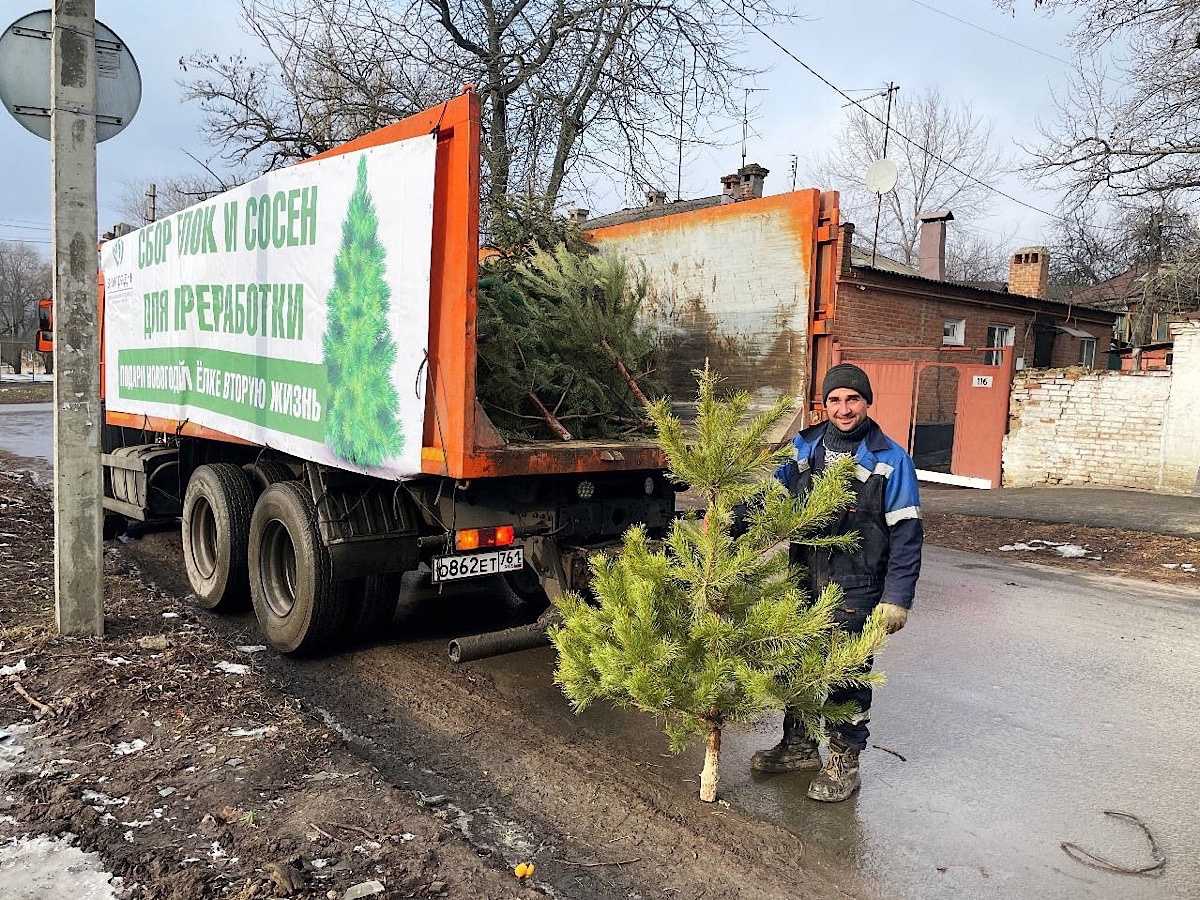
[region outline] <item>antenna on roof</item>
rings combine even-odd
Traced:
[[[878,239],[883,195],[893,190],[897,182],[898,170],[896,164],[887,158],[888,145],[890,134],[890,120],[893,102],[893,94],[899,90],[899,86],[889,81],[886,89],[875,96],[887,96],[887,103],[882,158],[872,163],[865,174],[866,189],[877,195],[877,209],[872,247],[871,262],[873,268],[876,264]]]

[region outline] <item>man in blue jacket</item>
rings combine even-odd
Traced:
[[[835,622],[846,631],[860,631],[873,610],[879,607],[889,634],[903,628],[912,605],[921,562],[923,532],[915,467],[906,450],[887,437],[867,413],[874,399],[867,374],[854,365],[842,364],[832,367],[824,377],[822,393],[828,421],[802,431],[794,440],[795,459],[782,466],[775,476],[798,498],[807,495],[813,476],[838,457],[852,456],[858,464],[856,477],[851,483],[856,499],[823,534],[859,533],[860,550],[850,553],[792,544],[792,562],[806,571],[810,596],[816,597],[829,582],[841,586],[844,599],[835,612]],[[821,767],[808,788],[808,797],[825,802],[845,801],[859,786],[859,753],[867,747],[870,688],[840,690],[829,697],[831,702],[853,701],[863,712],[856,720],[831,727],[830,749],[823,767],[817,747],[791,713],[785,714],[783,739],[776,747],[754,754],[752,769],[773,774]]]

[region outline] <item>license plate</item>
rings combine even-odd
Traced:
[[[499,551],[465,555],[438,557],[433,560],[433,582],[442,582],[507,572],[519,571],[524,567],[523,548],[519,547]]]

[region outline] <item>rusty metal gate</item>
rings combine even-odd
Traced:
[[[913,454],[922,479],[991,488],[1001,486],[1002,453],[1013,373],[1013,348],[842,347],[835,344],[832,363],[851,362],[863,369],[871,380],[874,396],[871,414],[886,434]],[[924,410],[937,410],[938,421],[922,422]],[[896,359],[898,353],[934,357]],[[967,355],[973,356],[971,361],[949,361]],[[946,422],[946,407],[953,408],[953,416]]]

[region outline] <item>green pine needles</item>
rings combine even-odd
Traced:
[[[830,616],[841,601],[841,589],[829,585],[816,599],[804,595],[801,575],[790,566],[786,546],[790,540],[852,553],[858,537],[814,538],[854,497],[848,486],[855,463],[844,459],[816,478],[808,498],[798,503],[771,475],[790,455],[790,447],[773,450],[765,442],[769,431],[792,409],[789,397],[751,419],[749,394],[718,397],[718,379],[706,370],[699,376],[698,415],[693,432],[685,428],[663,400],[648,408],[674,478],[688,484],[706,500],[706,513],[677,519],[662,546],[652,543],[643,527],[630,528],[618,555],[592,557],[594,605],[574,593],[555,601],[564,621],[550,633],[559,656],[555,679],[578,712],[600,699],[658,716],[675,752],[700,735],[706,739],[705,768],[701,774],[700,799],[716,800],[721,729],[729,723],[750,723],[772,710],[794,708],[812,736],[823,739],[826,725],[847,721],[859,712],[852,704],[830,704],[827,697],[838,687],[882,683],[881,675],[863,670],[886,636],[876,615],[858,635],[835,628]],[[735,527],[735,507],[750,510],[741,527]]]
[[[327,323],[323,342],[324,360],[329,386],[326,420],[326,443],[337,457],[364,467],[375,466],[402,451],[404,442],[398,415],[399,400],[390,374],[397,353],[388,322],[390,290],[385,278],[385,252],[378,236],[378,219],[367,185],[366,159],[360,157],[356,182],[342,227],[342,241],[334,266],[334,284],[327,297]]]

